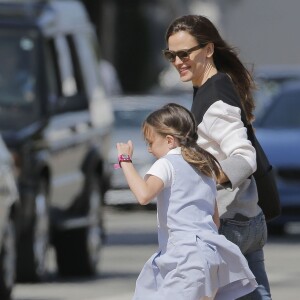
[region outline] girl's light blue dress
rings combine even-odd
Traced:
[[[133,300],[198,300],[204,296],[212,296],[213,292],[218,289],[215,300],[232,300],[249,293],[255,289],[257,285],[254,276],[250,270],[246,260],[237,246],[229,241],[222,235],[218,234],[217,228],[212,219],[215,204],[216,188],[213,179],[200,174],[178,154],[169,154],[164,157],[170,161],[175,171],[175,177],[171,186],[164,189],[157,198],[158,236],[159,246],[158,250],[145,264],[137,280]]]

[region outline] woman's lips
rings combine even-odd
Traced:
[[[189,69],[189,67],[186,67],[178,69],[178,71],[180,75],[181,76],[182,76],[186,75]]]

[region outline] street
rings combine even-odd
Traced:
[[[53,273],[47,283],[29,284],[17,284],[13,293],[13,300],[130,300],[134,291],[135,281],[143,265],[147,259],[156,249],[156,214],[155,210],[136,209],[132,210],[124,210],[110,207],[106,207],[107,242],[103,249],[98,267],[99,271],[98,276],[91,278],[58,278],[55,274],[55,265],[53,261],[54,252],[50,256],[53,266]],[[289,226],[289,234],[281,237],[270,237],[265,252],[266,266],[272,290],[273,300],[299,300],[300,288],[299,284],[300,274],[300,253],[299,249],[300,239],[300,227],[298,224]]]

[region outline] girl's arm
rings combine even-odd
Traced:
[[[121,166],[129,187],[135,196],[138,201],[141,205],[145,205],[149,203],[153,199],[157,196],[158,193],[162,190],[164,186],[163,181],[159,178],[155,176],[151,175],[146,178],[148,179],[143,179],[136,170],[134,166],[131,162],[121,162]],[[117,147],[119,155],[122,154],[127,154],[132,156],[133,150],[133,146],[131,141],[128,141],[128,143],[117,143]]]

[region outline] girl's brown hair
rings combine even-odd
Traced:
[[[247,119],[249,123],[254,120],[253,111],[255,107],[252,92],[256,88],[251,74],[242,63],[238,57],[237,51],[226,43],[220,35],[217,29],[211,21],[205,17],[200,15],[187,15],[175,19],[168,28],[165,37],[167,44],[168,44],[169,37],[177,32],[185,31],[194,37],[199,44],[203,45],[210,43],[214,43],[214,51],[213,58],[216,69],[229,75],[240,97],[242,106],[246,114]]]
[[[152,130],[163,136],[170,135],[176,138],[182,150],[182,155],[185,160],[207,176],[212,177],[219,178],[221,168],[215,157],[200,147],[197,143],[198,136],[197,131],[197,125],[193,114],[187,109],[180,105],[174,103],[170,103],[166,105],[150,114],[143,123],[142,128],[145,139]]]

